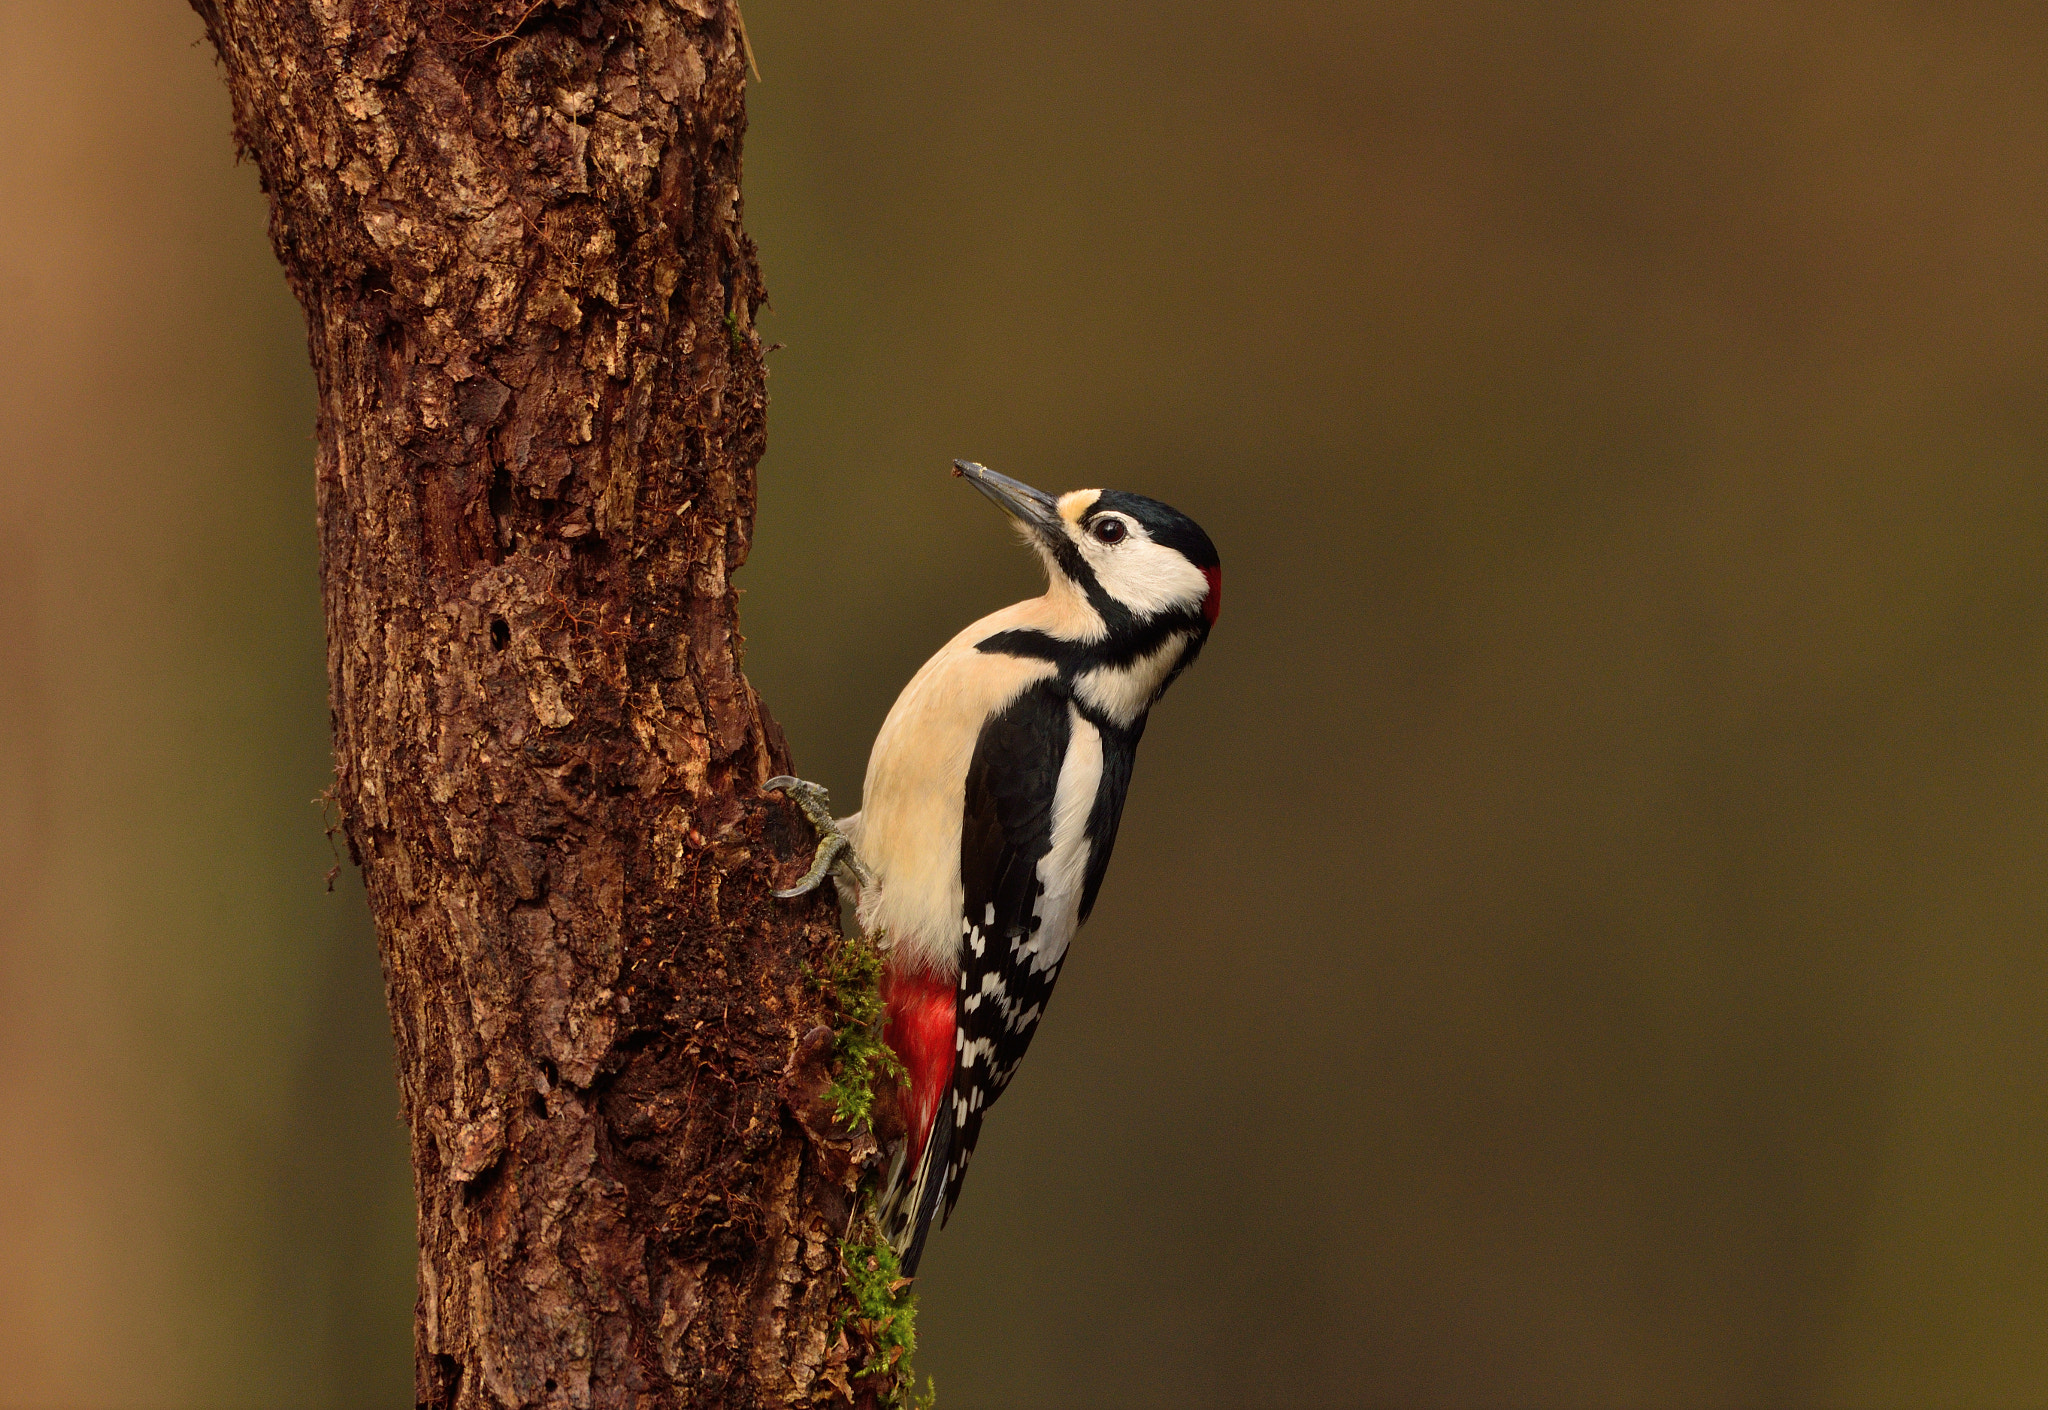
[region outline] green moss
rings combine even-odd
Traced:
[[[865,937],[850,936],[836,946],[824,971],[816,977],[832,998],[841,1019],[836,1035],[834,1073],[825,1093],[839,1122],[854,1130],[871,1130],[875,1083],[879,1081],[902,1082],[907,1075],[899,1059],[883,1040],[882,1031],[885,1007],[879,990],[883,963],[878,948]]]
[[[846,1372],[854,1379],[884,1378],[877,1386],[879,1403],[890,1410],[928,1410],[935,1404],[935,1388],[928,1377],[923,1394],[917,1393],[913,1369],[916,1301],[893,1248],[881,1234],[874,1215],[874,1192],[871,1181],[861,1189],[862,1209],[840,1250],[846,1276],[835,1330],[847,1338],[850,1351],[864,1359]],[[843,937],[811,978],[827,995],[837,1015],[834,1069],[825,1093],[839,1122],[853,1130],[872,1130],[876,1084],[906,1081],[904,1065],[882,1039],[886,1007],[880,991],[884,963],[877,941],[857,934]]]
[[[851,1306],[842,1313],[840,1327],[858,1335],[870,1350],[854,1378],[886,1377],[879,1401],[892,1410],[930,1410],[936,1399],[935,1385],[928,1376],[924,1392],[918,1395],[912,1361],[916,1348],[915,1320],[916,1300],[910,1289],[911,1279],[902,1276],[895,1251],[880,1234],[871,1217],[864,1217],[841,1249],[847,1277],[845,1288]]]
[[[872,1182],[861,1191],[862,1209],[840,1250],[846,1276],[835,1330],[846,1337],[851,1353],[862,1358],[857,1368],[849,1363],[847,1373],[856,1380],[880,1376],[878,1401],[889,1410],[931,1410],[936,1391],[928,1377],[924,1393],[917,1393],[913,1370],[916,1301],[893,1248],[881,1234],[874,1213]],[[864,936],[851,934],[838,943],[812,978],[827,994],[838,1016],[834,1071],[825,1092],[837,1119],[851,1129],[871,1131],[876,1084],[906,1080],[905,1068],[882,1038],[886,1008],[880,989],[884,964],[877,943]]]

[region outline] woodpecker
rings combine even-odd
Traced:
[[[766,783],[798,799],[822,835],[806,878],[781,895],[803,895],[830,873],[852,883],[858,925],[884,949],[884,1037],[908,1074],[900,1099],[908,1132],[888,1157],[879,1215],[906,1277],[915,1273],[934,1215],[944,1224],[956,1201],[986,1112],[1008,1085],[1037,1028],[1073,937],[1091,911],[1107,869],[1138,744],[1152,706],[1201,650],[1221,610],[1221,569],[1213,542],[1190,518],[1157,501],[1124,491],[1084,489],[1054,497],[971,462],[954,461],[955,471],[1007,512],[1048,570],[1047,592],[984,617],[953,638],[914,675],[889,712],[871,750],[860,813],[832,822],[819,787],[783,776]]]

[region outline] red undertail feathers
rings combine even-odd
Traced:
[[[883,1038],[906,1068],[909,1091],[904,1107],[909,1133],[908,1164],[915,1169],[923,1153],[941,1100],[950,1087],[955,1055],[955,983],[920,970],[899,970],[891,966],[885,973],[882,992],[887,1006]]]

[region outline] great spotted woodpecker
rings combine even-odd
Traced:
[[[832,871],[854,883],[858,924],[884,948],[885,1038],[908,1073],[902,1104],[907,1132],[889,1158],[879,1213],[906,1275],[914,1274],[934,1215],[950,1216],[986,1111],[1008,1085],[1040,1022],[1072,937],[1091,911],[1109,862],[1136,750],[1152,705],[1201,650],[1221,608],[1221,572],[1217,551],[1199,525],[1163,503],[1122,491],[1083,489],[1055,498],[968,461],[955,461],[955,471],[1010,514],[1049,572],[1047,593],[984,617],[951,640],[915,674],[890,711],[871,750],[861,812],[832,824],[818,787],[785,777],[768,781],[804,803],[824,836],[808,875],[783,895],[802,895]]]

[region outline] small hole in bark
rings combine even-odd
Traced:
[[[510,549],[513,539],[511,517],[514,504],[513,489],[509,473],[504,467],[497,467],[488,492],[488,505],[495,524],[497,548]]]
[[[546,1378],[544,1383],[545,1391],[552,1392],[557,1389],[557,1381],[553,1378]]]
[[[489,632],[493,650],[503,651],[509,645],[510,637],[509,625],[503,617],[494,617],[491,622]]]

